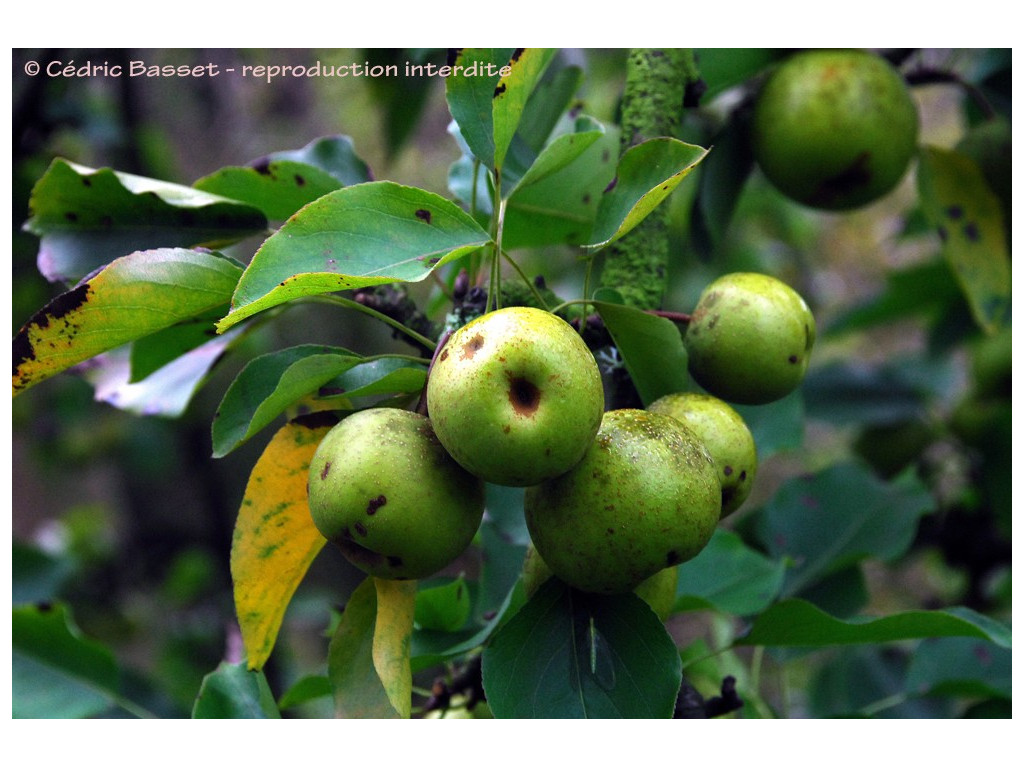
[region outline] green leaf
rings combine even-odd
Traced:
[[[350,186],[372,180],[373,175],[368,165],[359,157],[355,151],[352,139],[348,136],[336,135],[316,139],[300,149],[275,152],[267,157],[273,161],[278,160],[300,163],[317,168],[329,174],[343,186]]]
[[[73,283],[116,258],[144,249],[203,246],[218,247],[264,230],[268,224],[263,214],[251,206],[191,188],[105,169],[94,170],[57,158],[33,189],[30,200],[31,217],[24,228],[41,237],[38,259],[39,270],[49,280]]]
[[[798,599],[789,599],[774,605],[755,619],[752,628],[735,643],[739,645],[788,646],[821,646],[860,643],[883,643],[935,637],[970,637],[988,640],[1004,648],[1011,646],[1011,631],[994,620],[963,607],[956,607],[940,610],[911,610],[879,618],[861,618],[845,621],[834,618],[808,602]]]
[[[602,196],[593,231],[590,236],[589,248],[601,248],[620,238],[630,231],[669,195],[679,184],[708,154],[708,150],[673,138],[662,137],[647,140],[630,148],[619,160],[612,186]]]
[[[575,112],[567,113],[570,104],[583,79],[583,69],[573,66],[559,66],[557,59],[548,67],[544,76],[534,88],[526,104],[516,132],[506,154],[502,168],[502,184],[510,190],[535,161],[542,150],[552,137],[567,131],[571,132],[576,119]]]
[[[250,473],[233,531],[230,558],[234,603],[249,668],[261,669],[271,654],[288,605],[311,564],[326,542],[314,525],[308,506],[307,489],[310,462],[320,441],[336,422],[332,419],[323,419],[318,423],[290,422],[279,429],[266,447]]]
[[[113,656],[109,650],[92,640],[83,637],[63,605],[40,604],[13,608],[11,631],[12,655],[12,713],[14,718],[77,718],[93,716],[105,711],[119,701],[120,674]]]
[[[710,141],[714,148],[702,164],[695,201],[691,209],[691,229],[706,254],[714,255],[725,238],[739,201],[754,165],[749,136],[749,117],[746,111],[737,110],[733,117]]]
[[[732,406],[741,416],[753,435],[757,451],[758,461],[763,462],[774,454],[799,448],[803,443],[804,436],[805,416],[803,396],[800,387],[796,391],[772,403],[753,406],[736,404]]]
[[[542,149],[536,159],[506,196],[511,196],[514,192],[540,182],[561,170],[579,157],[604,134],[604,126],[592,118],[584,116],[574,121],[573,131],[556,137],[551,143]]]
[[[445,78],[446,97],[450,113],[454,119],[464,140],[474,155],[488,168],[495,168],[494,116],[493,102],[497,85],[501,77],[499,69],[506,66],[515,49],[511,48],[465,48],[458,50],[452,66],[465,68]],[[475,71],[464,69],[474,65],[478,66],[474,74],[464,74]],[[492,73],[488,75],[488,64]]]
[[[12,386],[16,394],[76,364],[128,342],[169,327],[224,304],[238,281],[241,271],[235,264],[213,253],[179,249],[159,249],[133,253],[115,260],[89,280],[59,296],[34,315],[16,335],[13,344],[14,370]]]
[[[417,593],[414,618],[416,625],[424,629],[448,632],[457,632],[464,627],[470,616],[471,606],[469,591],[464,577],[461,576],[445,584],[422,589]]]
[[[602,195],[614,175],[619,143],[619,130],[608,126],[606,131],[566,166],[526,186],[515,189],[507,200],[503,236],[503,247],[507,249],[562,244],[577,246],[589,241]]]
[[[1002,207],[976,163],[963,154],[929,147],[921,151],[917,175],[920,196],[925,213],[940,235],[944,257],[959,281],[979,326],[988,333],[992,333],[1009,321],[1011,294],[1010,258],[1004,230]]]
[[[785,564],[780,560],[772,560],[745,545],[738,535],[719,527],[703,551],[694,558],[678,567],[676,611],[710,606],[718,610],[743,616],[755,614],[763,610],[775,600],[781,589],[785,572]]]
[[[840,648],[830,654],[829,662],[820,669],[810,684],[808,700],[811,716],[816,718],[837,717],[868,717],[934,718],[953,716],[937,710],[933,702],[920,701],[910,698],[902,701],[907,663],[905,658],[882,646],[862,645]],[[878,702],[891,705],[879,708]]]
[[[426,381],[426,361],[421,366],[402,358],[384,357],[359,363],[320,387],[319,398],[322,402],[333,397],[353,398],[385,394],[409,394],[421,391]]]
[[[941,638],[923,641],[915,650],[912,656],[906,680],[906,691],[912,695],[945,695],[979,697],[1000,697],[1008,699],[1012,698],[1011,649],[973,638]]]
[[[948,307],[961,297],[957,283],[947,264],[938,260],[916,265],[900,270],[887,272],[885,289],[880,295],[844,312],[829,325],[828,334],[834,336],[900,320],[907,317],[922,316],[931,320],[948,311]]]
[[[235,664],[222,661],[217,669],[204,678],[191,714],[194,719],[279,719],[280,715],[263,671],[247,669],[244,663]]]
[[[501,77],[494,90],[492,104],[493,134],[494,148],[493,167],[500,170],[504,162],[506,154],[518,127],[528,100],[534,88],[548,66],[556,51],[555,49],[528,48],[514,50],[508,62],[509,72]]]
[[[499,607],[492,614],[487,614],[486,624],[475,630],[470,629],[456,633],[443,633],[423,630],[414,632],[411,645],[411,660],[413,671],[420,671],[463,656],[478,649],[485,644],[504,623],[514,616],[526,601],[524,588],[521,581],[517,581],[505,596]]]
[[[452,202],[427,191],[390,182],[369,182],[339,189],[307,205],[264,242],[241,277],[232,300],[232,312],[217,325],[221,331],[256,313],[298,297],[395,282],[420,282],[438,267],[468,254],[491,241],[488,235],[471,217]]]
[[[784,49],[756,48],[698,48],[694,50],[702,81],[706,84],[707,89],[702,97],[702,102],[706,103],[722,92],[745,81],[787,53]]]
[[[342,187],[369,181],[372,177],[367,165],[355,154],[350,137],[338,136],[319,139],[298,150],[279,152],[252,161],[248,167],[225,167],[193,183],[194,188],[246,203],[261,210],[267,218],[275,220],[286,219],[305,205],[326,194]]]
[[[289,688],[280,698],[278,705],[281,710],[293,708],[314,700],[332,695],[331,683],[326,676],[318,675],[310,675],[300,679]]]
[[[253,359],[245,366],[228,388],[216,412],[212,427],[213,457],[218,458],[225,456],[280,416],[287,408],[360,362],[361,358],[342,348],[314,345],[299,345],[263,355]]]
[[[11,564],[12,582],[12,601],[15,606],[27,603],[35,603],[54,600],[62,587],[74,573],[74,565],[68,556],[58,557],[51,555],[36,547],[16,540],[12,540],[12,560]]]
[[[496,633],[483,655],[483,680],[489,706],[497,718],[671,718],[681,679],[681,662],[673,641],[651,609],[633,593],[612,596],[590,595],[572,590],[556,579],[549,579],[517,614]]]
[[[809,371],[801,387],[808,416],[838,424],[890,424],[920,417],[925,413],[926,405],[923,393],[903,376],[898,368],[892,365],[870,367],[862,361],[848,362],[836,361],[815,368]]]
[[[628,306],[600,301],[605,294],[598,292],[595,306],[605,324],[645,406],[667,394],[686,391],[690,388],[687,353],[679,329],[672,321]]]
[[[922,483],[912,474],[903,475],[888,483],[882,482],[861,465],[841,463],[812,476],[795,478],[785,483],[765,506],[756,522],[759,537],[773,559],[791,558],[795,563],[787,575],[783,595],[793,596],[825,577],[867,557],[891,560],[903,554],[912,543],[920,516],[934,508],[934,499]]]

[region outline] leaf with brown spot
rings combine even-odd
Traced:
[[[465,76],[461,72],[448,76],[445,81],[447,105],[462,137],[474,155],[486,168],[493,168],[495,154],[493,112],[494,91],[501,77],[496,71],[507,64],[515,49],[509,48],[467,48],[458,50],[454,65],[468,67],[475,63],[479,66],[490,64],[495,74],[491,76]]]
[[[93,169],[56,158],[34,187],[30,199],[31,217],[24,228],[41,238],[38,259],[39,270],[50,281],[76,282],[114,259],[139,250],[169,247],[220,247],[266,229],[267,219],[260,210],[242,202],[177,184],[115,171],[108,168]]]
[[[368,166],[355,152],[351,138],[345,136],[328,136],[316,140],[298,150],[277,152],[253,162],[246,167],[225,167],[194,182],[195,188],[247,203],[262,210],[270,220],[284,220],[310,202],[336,189],[371,180],[372,174]]]
[[[221,332],[251,315],[299,297],[396,282],[424,281],[434,270],[471,253],[490,242],[490,236],[464,211],[451,201],[424,190],[383,181],[365,183],[339,189],[320,198],[301,209],[260,247],[242,276],[232,299],[232,312],[217,325]],[[429,227],[415,212],[428,209],[432,215]]]
[[[977,324],[988,333],[992,333],[1009,321],[1011,298],[1011,272],[1001,204],[976,163],[971,158],[957,152],[928,147],[921,151],[917,177],[922,206],[927,217],[943,236],[942,251],[947,263],[959,282]]]
[[[509,74],[501,78],[494,92],[492,108],[494,152],[494,167],[501,168],[510,145],[518,127],[528,100],[536,85],[552,60],[556,50],[547,48],[529,48],[516,51],[508,64],[511,70]]]
[[[115,260],[88,281],[57,297],[30,319],[15,336],[13,343],[13,395],[33,385],[101,353],[177,324],[224,304],[229,298],[242,272],[236,264],[214,253],[170,248],[136,252]]]
[[[320,441],[331,427],[326,425],[312,429],[293,422],[285,425],[273,437],[251,472],[234,530],[230,561],[236,610],[250,669],[261,669],[271,653],[287,607],[295,590],[326,541],[313,524],[308,505],[306,488],[310,461]]]

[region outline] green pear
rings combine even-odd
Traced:
[[[484,484],[461,468],[443,449],[426,417],[409,411],[390,408],[370,408],[347,417],[325,435],[310,462],[308,496],[313,521],[320,533],[338,546],[349,561],[370,575],[391,579],[419,579],[437,572],[457,558],[469,545],[481,522],[484,506]]]
[[[831,49],[800,52],[782,62],[765,83],[757,97],[751,125],[751,145],[755,159],[769,181],[785,195],[804,205],[827,210],[847,210],[870,203],[893,189],[902,178],[917,150],[919,121],[916,106],[900,73],[883,58],[867,51]]]
[[[690,375],[709,393],[728,402],[740,404],[763,404],[777,400],[792,392],[802,381],[806,372],[816,333],[815,319],[803,298],[787,284],[770,276],[757,273],[731,273],[718,278],[704,289],[691,316],[684,339]]]
[[[687,561],[700,552],[709,541],[720,517],[721,491],[714,462],[699,439],[673,418],[635,408],[606,412],[597,435],[581,461],[566,473],[526,490],[525,518],[534,547],[551,571],[563,581],[582,591],[611,594],[630,591],[663,569]]]
[[[719,474],[722,497],[722,519],[737,510],[749,496],[757,470],[757,457],[756,446],[751,432],[740,414],[722,400],[706,394],[688,392],[668,394],[647,406],[649,411],[671,416],[685,425],[702,441],[714,460]]]
[[[427,383],[427,408],[439,440],[458,463],[474,475],[492,483],[508,486],[529,486],[565,472],[580,460],[599,428],[604,406],[603,386],[595,359],[576,331],[562,319],[546,311],[527,307],[510,307],[483,315],[454,332],[434,361]]]

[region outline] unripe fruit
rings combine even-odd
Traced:
[[[816,334],[814,318],[801,296],[786,284],[772,277],[756,273],[732,273],[716,279],[704,289],[692,314],[683,340],[688,353],[690,375],[709,393],[726,401],[741,404],[764,404],[781,398],[793,391],[804,379]]]
[[[876,54],[855,50],[819,50],[797,53],[782,63],[768,79],[757,97],[751,129],[752,151],[765,176],[785,195],[805,205],[828,210],[845,210],[867,204],[893,189],[901,179],[917,149],[918,117],[916,106],[900,73]]]
[[[565,472],[580,460],[598,430],[604,408],[604,396],[600,373],[592,353],[569,324],[547,311],[526,307],[510,307],[483,315],[454,332],[434,362],[427,385],[427,408],[439,439],[455,460],[473,474],[489,482],[509,486],[529,486]]]
[[[750,494],[757,469],[757,456],[756,447],[752,434],[740,414],[725,402],[712,396],[698,393],[674,393],[658,399],[647,408],[652,412],[660,413],[673,417],[691,430],[704,444],[715,462],[721,486],[722,509],[721,514],[722,519],[738,509]]]
[[[329,431],[319,445],[309,466],[309,508],[319,533],[337,545],[348,560],[370,575],[391,579],[416,579],[431,575],[448,565],[467,548],[480,524],[484,507],[484,484],[466,472],[448,456],[434,434],[429,419],[413,412],[388,408],[374,408],[352,414]]]
[[[525,498],[526,521],[534,546],[552,572],[565,582],[582,591],[611,594],[629,591],[664,568],[682,563],[698,554],[710,539],[719,519],[721,491],[712,459],[700,441],[681,424],[668,416],[632,409],[606,412],[600,430],[581,462],[565,474],[528,489]]]

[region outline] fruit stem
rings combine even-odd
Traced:
[[[435,342],[381,312],[351,299],[335,295],[315,295],[300,298],[301,301],[333,304],[354,309],[375,318],[410,337],[430,351],[435,350],[437,346]]]
[[[668,319],[681,324],[687,324],[691,321],[692,317],[690,314],[675,311],[650,309],[645,311],[650,314]]]
[[[526,274],[516,261],[503,251],[502,254],[505,259],[509,262],[531,291],[533,295],[542,309],[549,310],[548,306],[545,300],[535,284]]]

